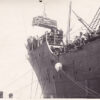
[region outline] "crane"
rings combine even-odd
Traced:
[[[75,13],[76,12],[72,10],[72,11],[74,14],[78,19],[87,29],[90,33],[94,32],[94,30],[89,26],[91,25],[89,25],[84,21],[86,20],[84,20]]]
[[[98,26],[100,22],[100,9],[99,7],[95,15],[94,16],[93,20],[91,21],[90,26],[92,29],[96,30],[96,29]]]

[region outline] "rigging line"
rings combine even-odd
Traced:
[[[47,17],[46,10],[45,4],[47,4],[43,2],[44,9],[43,13],[44,17]]]
[[[30,83],[20,88],[13,91],[13,92],[17,92],[16,93],[23,90],[24,88],[25,90],[27,86],[28,87],[32,84]]]
[[[30,83],[26,85],[13,91],[14,92],[19,91],[25,88],[26,87],[31,86],[32,83]],[[35,79],[35,82],[33,81],[35,84],[36,80]]]
[[[43,6],[43,15],[46,19],[47,16],[46,11],[46,5],[45,7],[46,4],[47,3],[41,0],[39,0],[40,4],[41,2]]]
[[[87,30],[86,29],[85,27],[80,27],[74,30],[70,31],[70,35],[72,35],[76,33],[77,31],[77,33],[83,30]],[[65,37],[65,34],[64,35]]]
[[[19,92],[17,91],[18,98],[22,98],[22,97],[25,97],[23,95],[26,95],[23,93],[23,91],[21,92],[21,90],[25,89],[30,86],[30,84],[24,87],[22,89],[21,88]],[[19,94],[18,94],[19,93]]]
[[[35,98],[38,90],[38,83],[37,81],[35,93]]]
[[[30,100],[32,100],[32,94],[33,82],[33,70],[32,73],[31,85],[30,97]]]
[[[20,92],[30,86],[31,82],[30,84],[28,84],[14,91],[13,92],[19,95],[18,98],[22,97],[22,92]]]
[[[71,34],[73,34],[77,32],[83,30],[87,30],[85,29],[84,29],[81,27],[73,31],[71,31]]]
[[[45,89],[46,85],[46,81],[44,80],[43,88],[41,94],[40,95],[40,99],[42,97],[43,93],[43,92]]]
[[[86,89],[90,91],[87,92],[98,95],[99,97],[100,94],[93,90],[87,87],[84,88],[82,85],[82,84],[79,83],[74,81],[71,76],[70,76],[67,74],[62,70],[63,74],[73,82],[79,87],[84,90],[86,91]]]
[[[26,76],[24,75],[26,75],[32,70],[30,69],[24,73],[20,76],[13,80],[7,85],[3,88],[1,89],[5,89],[8,88],[17,81],[24,77]]]
[[[37,84],[35,94],[35,98],[36,96],[36,95],[38,87],[38,81],[37,79]],[[35,59],[35,61],[38,65],[39,67],[38,61],[37,63],[37,59]],[[39,80],[42,81],[42,79]],[[40,71],[41,73],[41,70]],[[33,81],[33,80],[32,79],[32,81]],[[32,89],[32,88],[31,87],[31,89]],[[32,94],[32,91],[31,92]],[[30,96],[30,98],[31,98],[31,97]]]

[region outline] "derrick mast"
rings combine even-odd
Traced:
[[[90,33],[95,32],[100,22],[100,8],[99,8],[94,16],[94,17],[91,22],[89,26],[89,24],[86,24],[88,23],[79,16],[75,13],[76,12],[72,10],[72,11],[74,14],[78,19],[87,29]]]

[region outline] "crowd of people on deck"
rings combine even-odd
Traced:
[[[66,52],[71,51],[78,49],[82,49],[84,45],[88,43],[89,42],[96,40],[98,38],[100,38],[100,25],[98,29],[96,32],[88,32],[84,34],[81,32],[80,31],[80,35],[75,37],[75,41],[74,39],[73,43],[69,44],[66,46],[66,51],[65,49]]]
[[[98,38],[100,38],[100,25],[98,29],[96,32],[88,32],[84,34],[81,32],[80,31],[80,35],[75,37],[75,40],[73,42],[66,45],[63,44],[63,31],[61,30],[55,29],[51,29],[51,31],[49,32],[47,32],[39,38],[32,37],[32,36],[27,39],[28,44],[27,47],[29,50],[33,50],[40,46],[41,45],[46,41],[46,37],[49,44],[50,46],[51,44],[51,49],[53,52],[58,54],[59,53],[68,52],[73,51],[78,49],[82,49],[85,44],[87,44],[87,43],[92,41]],[[59,46],[59,48],[57,47],[54,46]]]
[[[38,38],[30,36],[27,40],[28,46],[27,44],[27,48],[30,50],[32,50],[36,49],[36,48],[41,46],[46,40],[47,37],[47,40],[49,44],[50,45],[54,45],[59,46],[63,44],[63,31],[61,30],[52,29],[50,32],[47,32],[39,38],[37,37]],[[47,35],[48,36],[46,36],[46,35]]]
[[[26,47],[29,51],[34,50],[39,47],[41,46],[39,45],[42,45],[46,40],[46,35],[44,35],[46,34],[42,35],[39,39],[37,35],[37,37],[33,37],[31,36],[27,39],[27,43],[28,43]]]

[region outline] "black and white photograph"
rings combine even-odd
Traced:
[[[64,99],[100,99],[100,40],[100,0],[0,0],[0,100],[23,100],[46,99],[59,99],[57,98]]]

